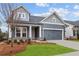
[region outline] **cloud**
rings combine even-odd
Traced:
[[[36,6],[43,7],[48,7],[50,5],[46,3],[36,3]]]
[[[70,15],[68,14],[72,12],[65,8],[49,8],[49,10],[48,11],[43,13],[37,13],[32,15],[39,16],[44,16],[44,17],[48,16],[52,13],[56,11],[58,15],[64,19],[64,20],[68,20],[67,16]]]
[[[79,9],[79,5],[75,5],[74,8],[75,9]]]
[[[55,11],[62,16],[67,15],[70,11],[68,9],[62,8],[50,8],[49,10],[50,12]]]
[[[74,15],[79,17],[79,11],[77,11],[73,13]]]

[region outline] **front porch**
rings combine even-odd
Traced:
[[[12,26],[9,26],[9,39],[14,38],[24,39],[22,38],[27,39],[41,39],[41,26],[39,25],[31,25],[29,26],[17,26],[13,28],[15,29],[12,29]]]

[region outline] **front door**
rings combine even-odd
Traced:
[[[32,30],[32,38],[36,39],[39,38],[39,27],[33,27]]]
[[[35,38],[39,38],[39,27],[36,27],[35,30]]]

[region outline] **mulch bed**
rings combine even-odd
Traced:
[[[15,55],[15,53],[19,52],[24,50],[27,44],[26,43],[16,44],[18,43],[13,43],[13,47],[11,47],[11,44],[10,44],[2,43],[4,44],[0,44],[0,55],[2,56],[6,56]]]

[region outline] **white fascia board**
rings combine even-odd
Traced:
[[[65,29],[61,29],[49,28],[43,28],[43,30],[63,30]]]
[[[57,23],[52,23],[46,22],[42,22],[40,23],[47,24],[54,24],[59,25],[63,25],[65,24]]]

